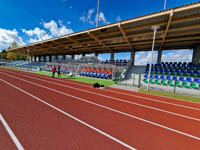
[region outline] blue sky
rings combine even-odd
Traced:
[[[14,40],[21,44],[27,44],[32,43],[37,41],[59,36],[95,27],[95,18],[96,14],[97,0],[1,0],[0,5],[0,50],[8,47],[10,43]],[[128,19],[139,16],[163,10],[164,0],[122,0],[100,0],[100,25],[107,24],[122,20]],[[196,0],[167,0],[167,8],[171,8],[189,3],[196,2]],[[130,53],[125,53],[120,55],[116,54],[116,58],[128,58]],[[108,59],[110,55],[100,55],[104,59]]]

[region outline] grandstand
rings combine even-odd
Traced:
[[[200,2],[194,3],[142,16],[91,29],[78,32],[56,38],[38,42],[9,50],[11,51],[25,55],[29,53],[31,57],[32,64],[31,63],[20,65],[21,66],[28,66],[42,61],[47,62],[47,56],[49,62],[40,68],[49,72],[52,65],[61,65],[63,73],[73,72],[77,75],[105,79],[115,79],[117,74],[121,74],[121,80],[120,84],[132,85],[140,87],[146,87],[150,77],[151,88],[159,90],[163,90],[175,92],[181,91],[182,93],[200,95],[199,86],[200,48],[199,41],[200,35]],[[158,56],[157,63],[152,66],[152,74],[148,77],[149,65],[145,66],[135,66],[135,52],[148,51],[152,50],[153,32],[151,26],[159,25],[160,27],[157,32],[155,40],[155,50],[158,51]],[[162,50],[173,50],[189,49],[193,49],[193,55],[191,63],[174,62],[175,63],[170,62],[162,63]],[[115,53],[119,53],[121,52],[131,52],[130,60],[123,59],[119,60],[114,59]],[[110,53],[110,59],[103,61],[98,60],[98,55],[101,53]],[[95,54],[94,58],[85,57],[86,54]],[[84,56],[80,59],[76,60],[74,55],[80,55]],[[66,59],[66,55],[71,55],[71,59]],[[58,59],[61,55],[63,59]],[[56,59],[52,60],[53,55]]]

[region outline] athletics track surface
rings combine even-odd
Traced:
[[[0,115],[2,119],[0,121],[0,149],[5,150],[19,149],[34,150],[75,150],[79,149],[84,150],[121,150],[125,149],[156,150],[200,150],[200,104],[196,103],[152,95],[112,88],[108,88],[103,90],[99,89],[94,89],[91,84],[84,83],[63,79],[54,79],[50,77],[19,71],[0,68]],[[12,136],[3,123],[3,119],[13,132]],[[12,139],[15,135],[15,140]]]

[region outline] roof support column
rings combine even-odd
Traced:
[[[41,56],[38,56],[38,61],[41,62]]]
[[[73,53],[71,56],[72,61],[73,59],[74,61],[75,56]]]
[[[46,56],[43,56],[43,61],[46,62]]]
[[[95,56],[98,60],[98,54],[99,53],[95,52]]]
[[[157,64],[161,64],[162,52],[161,48],[159,51],[158,49],[158,51]]]
[[[82,57],[85,57],[85,53],[82,53]]]
[[[63,60],[66,60],[66,56],[67,55],[63,54]]]
[[[53,56],[49,55],[49,62],[52,62],[52,57]]]
[[[38,61],[37,60],[37,56],[33,56],[34,58],[34,62]]]
[[[55,55],[55,59],[58,60],[58,55]]]
[[[135,50],[131,51],[130,59],[131,61],[131,65],[134,66],[135,58]]]
[[[33,60],[33,56],[30,56],[30,60],[32,63]]]
[[[198,46],[194,48],[193,51],[192,63],[195,64],[199,64],[200,62],[200,46]]]
[[[111,51],[110,60],[114,60],[114,52],[112,52]]]

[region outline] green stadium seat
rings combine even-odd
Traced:
[[[192,73],[191,72],[190,77],[196,77],[196,75]]]
[[[150,79],[150,83],[153,84],[155,83],[153,79]]]
[[[173,86],[174,86],[174,82],[170,80],[168,81],[168,85]]]
[[[161,83],[163,85],[167,85],[167,80],[162,80]]]
[[[198,89],[198,85],[196,83],[192,82],[190,85],[191,88]]]
[[[148,83],[148,79],[146,77],[144,80],[145,83]]]
[[[160,84],[160,80],[156,79],[155,82],[155,84]]]
[[[180,81],[176,81],[175,84],[177,87],[181,87],[182,86]]]
[[[183,82],[182,85],[183,87],[188,88],[190,87],[188,82]]]

